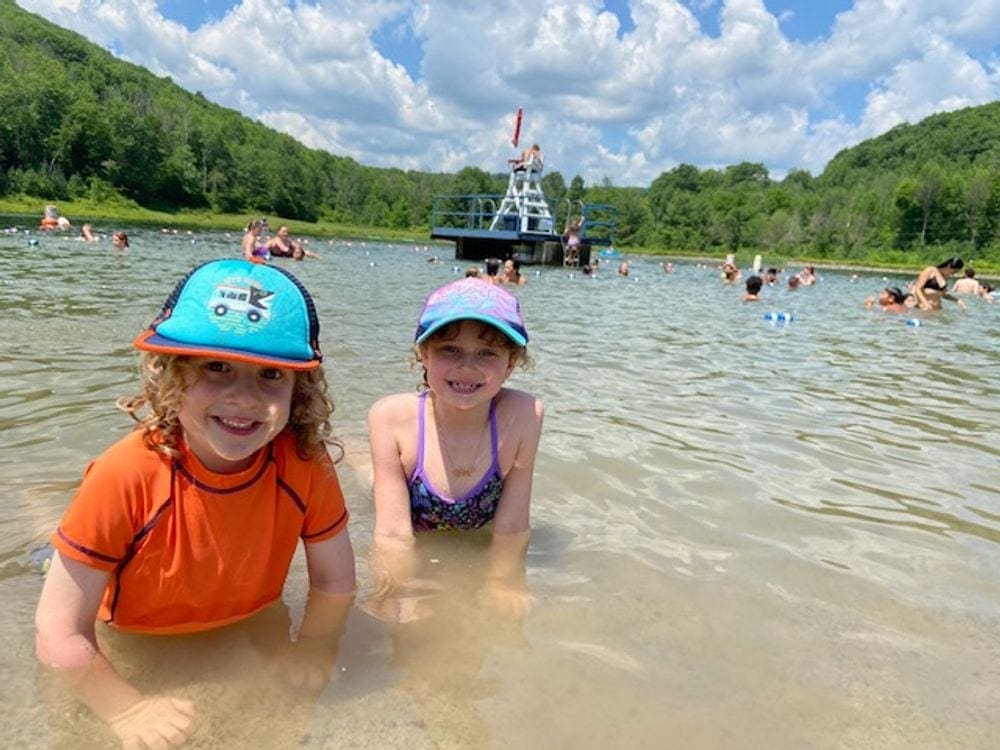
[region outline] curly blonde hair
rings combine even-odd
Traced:
[[[139,366],[141,391],[133,396],[119,398],[117,405],[137,423],[136,429],[143,429],[143,441],[147,447],[175,459],[180,455],[178,447],[182,434],[179,414],[184,393],[197,377],[197,369],[191,356],[144,352],[140,353]],[[288,424],[284,428],[294,434],[298,455],[305,460],[323,456],[331,445],[337,448],[336,461],[343,456],[343,446],[332,437],[330,418],[334,410],[334,405],[328,393],[328,386],[324,370],[319,367],[311,370],[296,371]]]
[[[478,326],[478,337],[491,346],[499,346],[508,351],[515,367],[519,366],[525,369],[530,369],[533,365],[533,360],[529,357],[526,347],[517,344],[497,328],[482,321],[468,320]],[[420,365],[422,369],[422,378],[417,390],[424,390],[428,388],[426,369],[422,364],[422,356],[424,347],[434,341],[455,339],[459,334],[462,320],[458,320],[444,326],[419,344],[415,344],[412,349],[413,357],[411,364],[415,366]]]

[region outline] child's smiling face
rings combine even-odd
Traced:
[[[196,376],[185,390],[178,415],[186,443],[206,468],[217,473],[231,473],[241,471],[250,465],[256,452],[276,437],[288,423],[295,380],[294,370],[212,358],[194,358]]]
[[[427,384],[436,396],[459,408],[468,408],[488,402],[497,394],[515,366],[516,360],[508,346],[496,336],[490,335],[490,328],[475,321],[466,320],[459,323],[457,334],[445,336],[434,336],[421,347],[421,360],[427,372]]]

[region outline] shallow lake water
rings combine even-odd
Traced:
[[[994,748],[1000,723],[1000,305],[971,299],[965,315],[955,308],[907,317],[865,311],[863,298],[906,276],[823,271],[812,289],[766,288],[759,304],[740,303],[741,289],[723,286],[716,269],[683,262],[667,275],[656,258],[636,257],[627,279],[610,263],[593,278],[557,268],[525,268],[529,283],[517,289],[530,333],[534,369],[515,373],[510,384],[541,396],[548,413],[536,469],[527,577],[536,605],[523,621],[505,621],[478,607],[473,593],[482,540],[448,536],[422,541],[421,560],[444,585],[431,618],[413,625],[387,625],[354,608],[341,644],[339,678],[316,696],[297,693],[271,680],[257,638],[243,626],[181,639],[104,636],[118,666],[143,689],[190,697],[201,719],[190,747],[622,748]],[[108,238],[89,246],[68,237],[0,236],[0,578],[4,747],[111,747],[106,729],[41,678],[33,657],[33,613],[42,579],[33,553],[52,532],[88,460],[130,429],[113,400],[135,389],[133,336],[148,323],[180,276],[203,259],[238,254],[239,236],[135,230],[128,255],[115,254]],[[426,293],[465,270],[449,248],[312,240],[318,260],[283,263],[312,290],[322,320],[321,342],[337,408],[333,419],[346,454],[338,467],[347,496],[363,597],[373,517],[365,413],[379,395],[414,388],[419,376],[406,362],[416,316]],[[301,607],[306,571],[297,558],[285,594],[293,614]],[[764,321],[769,311],[793,312],[791,324]]]

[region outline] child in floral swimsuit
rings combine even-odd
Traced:
[[[374,404],[368,415],[374,475],[375,525],[372,553],[377,602],[383,603],[405,589],[414,576],[415,532],[479,528],[492,523],[492,543],[483,596],[505,612],[522,615],[530,601],[523,583],[523,558],[529,535],[529,514],[533,470],[543,421],[542,403],[530,394],[504,386],[517,365],[525,362],[528,337],[516,297],[501,287],[470,277],[446,285],[429,295],[419,319],[415,339],[416,355],[424,370],[424,391],[387,396]],[[370,608],[390,620],[395,616],[377,604]]]

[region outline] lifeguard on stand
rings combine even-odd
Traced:
[[[490,226],[491,230],[511,230],[521,232],[551,233],[553,229],[553,220],[541,186],[541,177],[544,161],[539,144],[534,144],[523,151],[520,159],[512,159],[508,161],[510,169],[507,191]]]
[[[511,258],[526,264],[577,265],[589,263],[591,245],[608,245],[613,240],[616,208],[603,204],[586,204],[579,200],[560,199],[569,204],[565,239],[554,227],[557,211],[550,208],[542,189],[543,156],[538,143],[520,152],[519,158],[508,159],[509,177],[506,194],[438,195],[431,198],[431,239],[454,241],[456,259],[481,260],[492,258]],[[516,150],[520,136],[524,109],[518,107],[511,144]]]
[[[514,170],[529,170],[533,169],[541,173],[544,161],[539,144],[534,144],[523,151],[520,159],[512,159],[508,161]]]

